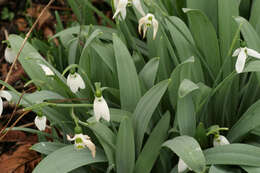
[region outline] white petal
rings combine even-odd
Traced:
[[[83,141],[84,145],[88,147],[91,152],[93,158],[95,158],[96,152],[96,148],[94,142],[93,144],[91,140],[88,140],[84,139]]]
[[[10,48],[8,46],[5,50],[5,60],[10,63],[13,63],[16,57],[16,53]]]
[[[139,34],[141,34],[142,25],[146,23],[145,22],[147,19],[145,15],[144,17],[143,17],[139,19],[139,23],[138,28]]]
[[[123,17],[124,14],[122,14],[122,10],[123,12],[124,13],[123,9],[124,10],[126,10],[127,5],[128,1],[129,0],[119,0],[118,5],[117,3],[116,11],[113,17],[113,20],[120,12],[123,18],[124,16]]]
[[[238,56],[241,50],[241,48],[237,48],[233,53],[232,55],[233,57]]]
[[[3,109],[3,102],[1,98],[0,99],[0,117],[2,115]]]
[[[72,141],[76,140],[75,139],[75,135],[72,139],[68,134],[67,136],[67,140]]]
[[[187,170],[188,168],[187,164],[180,158],[179,157],[178,168],[178,173],[181,173]]]
[[[41,131],[44,131],[46,127],[46,123],[47,119],[46,116],[41,116],[43,117],[37,116],[36,116],[35,120],[35,124],[37,128]]]
[[[214,138],[213,143],[213,145],[214,147],[224,145],[230,144],[228,140],[227,140],[225,136],[220,135],[216,138]]]
[[[236,69],[237,73],[241,73],[243,71],[245,64],[247,56],[244,50],[244,48],[242,48],[238,56],[235,67],[236,67]]]
[[[256,51],[252,49],[248,48],[246,48],[247,52],[248,55],[252,57],[260,59],[260,53],[259,53]]]
[[[155,18],[152,20],[153,26],[153,39],[155,39],[158,29],[158,22]]]
[[[133,1],[133,6],[137,9],[142,16],[145,16],[145,13],[142,7],[140,0],[133,0],[132,3]]]
[[[105,119],[106,121],[110,121],[110,114],[108,106],[104,98],[102,96],[100,97],[95,97],[94,103],[93,108],[94,106],[94,116],[95,116],[97,121],[99,121],[99,120],[101,117]]]
[[[47,66],[43,64],[39,64],[44,72],[46,76],[54,76],[54,72]]]
[[[85,85],[84,81],[80,75],[78,73],[77,75],[76,80],[79,87],[79,88],[84,89],[85,89]]]
[[[7,101],[11,101],[12,97],[12,95],[7,91],[2,90],[1,92],[0,90],[0,97],[2,97],[6,99]]]

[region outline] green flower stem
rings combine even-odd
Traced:
[[[43,102],[41,103],[32,105],[32,106],[24,108],[23,110],[26,111],[35,109],[44,107],[48,106],[59,107],[66,107],[70,108],[73,107],[71,108],[76,107],[93,107],[93,104],[60,104],[47,102]]]
[[[74,108],[72,108],[70,114],[75,123],[76,127],[79,127],[78,122],[79,120],[76,116],[74,112]]]

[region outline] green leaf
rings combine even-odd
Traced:
[[[259,14],[260,6],[260,1],[254,0],[252,3],[251,9],[250,22],[255,29],[259,36],[260,36],[260,18]]]
[[[144,96],[139,101],[133,114],[134,129],[136,146],[137,153],[139,153],[141,149],[144,135],[146,131],[151,118],[162,97],[166,91],[169,84],[170,80],[164,80],[156,85],[146,92]]]
[[[243,170],[244,169],[247,173],[259,173],[260,171],[260,167],[244,166],[241,166]]]
[[[245,144],[230,144],[228,145],[224,145],[204,150],[204,154],[206,159],[207,165],[215,164],[226,165],[237,165],[256,166],[260,167],[260,148],[258,147],[253,146]]]
[[[37,143],[33,145],[30,149],[34,150],[42,154],[48,155],[53,152],[65,146],[67,144],[52,142],[39,142],[41,143]]]
[[[118,76],[120,92],[120,97],[121,105],[122,109],[132,112],[135,108],[138,102],[141,97],[141,92],[138,75],[132,58],[127,48],[117,35],[114,34],[113,37],[114,49],[116,60]]]
[[[241,173],[241,170],[225,166],[218,166],[212,165],[209,170],[209,173]]]
[[[117,137],[116,154],[116,164],[117,172],[132,173],[133,173],[135,162],[135,152],[134,137],[132,124],[132,120],[129,118],[125,118],[121,123],[119,129]]]
[[[192,98],[192,96],[190,93],[195,90],[198,89],[198,86],[191,81],[186,79],[184,79],[180,85],[179,92],[179,96],[177,106],[177,112],[176,114],[178,123],[180,130],[180,134],[183,135],[195,136],[196,126],[196,115],[194,105]]]
[[[91,119],[88,119],[88,123],[89,123],[88,127],[92,130],[98,139],[100,143],[104,149],[105,152],[109,162],[109,165],[111,165],[115,163],[115,157],[114,159],[115,149],[116,137],[114,133],[105,125],[101,123],[97,122],[95,121],[97,120],[92,121],[90,121],[94,119],[89,118]]]
[[[190,72],[188,73],[183,73],[183,71],[185,71],[191,67],[193,64],[194,66],[194,57],[191,57],[185,61],[177,66],[173,71],[170,77],[171,80],[174,81],[169,84],[169,98],[174,108],[176,108],[177,104],[178,96],[178,92],[179,86],[181,82],[184,78],[188,78],[190,76]],[[187,67],[184,67],[185,66]]]
[[[94,159],[91,154],[91,153],[87,148],[77,151],[74,146],[75,145],[70,145],[62,148],[50,154],[41,161],[33,171],[33,173],[41,173],[45,172],[60,173],[68,172],[85,165],[88,165],[94,163],[105,162],[107,161],[103,153],[103,152],[98,149],[97,148],[96,156]]]
[[[236,142],[241,140],[245,135],[258,126],[260,126],[260,115],[259,117],[260,109],[260,100],[259,100],[250,107],[249,108],[236,123],[229,131],[228,136],[227,136],[230,142]]]
[[[162,144],[167,137],[169,127],[170,123],[170,114],[171,113],[167,112],[166,113],[160,120],[153,130],[148,139],[142,151],[139,155],[136,164],[135,169],[135,173],[150,173],[159,154],[161,147]]]
[[[181,158],[193,171],[200,173],[206,170],[206,163],[205,158],[199,144],[198,143],[194,138],[187,136],[179,136],[167,141],[163,144],[164,147],[168,147],[169,148]]]
[[[184,9],[184,12],[188,14],[188,17],[192,34],[198,48],[202,53],[206,62],[213,72],[214,75],[217,76],[221,63],[220,54],[217,36],[214,27],[205,14],[201,11],[200,10]]]
[[[140,72],[139,74],[141,81],[142,79],[147,89],[149,89],[154,85],[158,70],[159,64],[159,57],[156,57],[152,59],[148,62],[146,64]]]
[[[226,76],[233,71],[233,70],[235,59],[227,56],[228,53],[237,29],[238,29],[238,27],[232,16],[238,16],[239,14],[239,4],[238,0],[219,0],[217,1],[218,5],[218,28],[220,51],[222,63],[222,65],[225,61],[225,65],[223,69],[224,76]],[[237,39],[237,41],[237,46],[239,43]]]

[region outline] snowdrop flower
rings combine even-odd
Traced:
[[[44,72],[46,76],[54,76],[54,72],[47,66],[43,64],[39,64]]]
[[[6,47],[4,55],[5,55],[5,60],[9,63],[13,63],[16,57],[16,53],[11,49],[12,48]]]
[[[237,73],[241,73],[243,71],[246,61],[247,57],[249,56],[260,59],[260,53],[259,53],[256,51],[252,49],[246,47],[243,47],[236,49],[233,54],[232,56],[235,57],[233,56],[238,56],[235,66]]]
[[[225,136],[220,135],[216,135],[214,136],[213,145],[214,147],[224,145],[230,144],[228,140],[227,140]]]
[[[141,33],[142,25],[143,27],[143,38],[145,37],[146,33],[148,27],[153,26],[153,39],[155,39],[157,31],[158,31],[158,22],[155,18],[153,14],[148,13],[147,15],[143,17],[139,20],[139,24],[138,29],[140,35]]]
[[[80,128],[79,126],[75,128],[75,135],[72,139],[69,135],[67,135],[67,139],[70,141],[75,141],[74,145],[77,150],[82,149],[86,147],[88,147],[88,148],[91,152],[93,159],[95,156],[96,152],[96,148],[94,142],[93,144],[89,136],[87,135],[83,135],[82,132],[81,126]]]
[[[74,72],[73,74],[71,73],[68,75],[67,80],[67,84],[70,88],[73,93],[76,93],[77,92],[79,88],[83,89],[85,88],[85,84],[82,78],[78,73]]]
[[[132,3],[134,7],[138,10],[141,15],[144,16],[145,14],[143,8],[142,8],[140,0],[114,0],[115,9],[116,9],[115,13],[113,17],[113,19],[120,13],[123,19],[125,19],[126,15],[126,8],[129,2],[130,5]]]
[[[187,170],[187,169],[191,170],[184,161],[180,158],[179,157],[178,168],[178,173],[181,173]]]
[[[94,115],[97,121],[99,121],[101,117],[107,121],[110,121],[110,114],[109,109],[107,103],[103,97],[102,94],[100,97],[96,96],[95,95],[94,106],[93,104],[94,110]]]
[[[46,124],[47,120],[46,116],[38,115],[36,116],[34,121],[36,126],[40,131],[44,131],[46,127]]]
[[[4,98],[8,101],[11,101],[12,97],[12,95],[7,91],[1,90],[0,93],[0,117],[2,115],[3,109],[3,103],[2,98]]]

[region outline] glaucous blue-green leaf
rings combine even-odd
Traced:
[[[146,131],[151,118],[158,105],[162,98],[162,97],[166,91],[169,84],[170,80],[164,80],[157,84],[145,93],[145,94],[139,101],[133,114],[133,123],[135,135],[135,140],[137,153],[139,153],[141,149],[144,135]]]
[[[187,136],[179,136],[165,142],[162,146],[170,148],[173,152],[177,154],[188,166],[190,168],[197,173],[201,173],[201,172],[205,171],[206,167],[206,161],[202,151],[199,144],[198,143],[194,138]]]
[[[121,105],[122,109],[132,112],[135,108],[138,102],[141,97],[141,92],[138,75],[132,58],[127,48],[117,35],[114,34],[113,37],[114,49],[116,60],[118,77],[119,83],[120,97]]]
[[[41,173],[46,172],[59,173],[63,173],[71,171],[82,166],[89,165],[95,163],[106,162],[107,160],[103,152],[99,149],[98,148],[96,154],[95,158],[93,158],[90,151],[86,148],[79,150],[79,151],[75,149],[74,145],[68,145],[53,152],[43,159],[36,167],[33,171],[33,173]]]
[[[30,149],[34,150],[42,154],[48,155],[49,154],[65,146],[66,144],[54,142],[41,142],[34,144]]]
[[[219,165],[237,165],[254,166],[259,167],[260,165],[260,148],[251,145],[243,144],[230,144],[228,145],[224,145],[211,148],[204,150],[204,154],[206,159],[207,165],[212,165],[210,164]]]
[[[134,136],[132,122],[131,118],[126,117],[121,123],[119,129],[117,136],[116,151],[116,166],[117,172],[132,173],[134,169],[135,161],[135,149]]]

